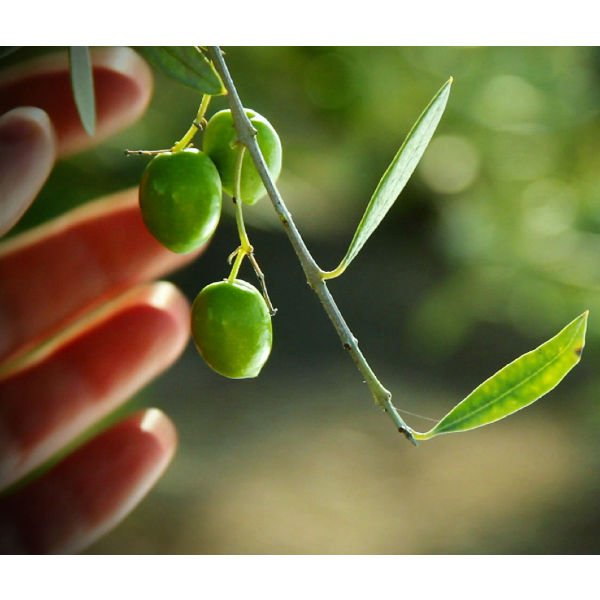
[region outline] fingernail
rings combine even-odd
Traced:
[[[149,408],[140,414],[140,421],[139,428],[143,431],[154,435],[163,450],[163,463],[168,463],[172,457],[174,451],[177,444],[177,435],[176,430],[172,422],[159,409],[153,408]]]
[[[31,107],[20,107],[6,113],[0,117],[0,235],[4,234],[16,223],[31,204],[49,175],[55,159],[55,138],[51,123],[46,113],[39,108]]]

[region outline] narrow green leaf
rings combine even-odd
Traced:
[[[367,240],[379,225],[396,200],[412,174],[425,151],[435,131],[445,109],[453,80],[450,78],[435,95],[412,128],[379,182],[353,237],[346,255],[338,267],[330,273],[337,275],[342,272],[356,256]]]
[[[15,46],[17,47],[1,47],[0,45],[0,59],[5,57],[20,49],[22,47]]]
[[[479,427],[499,420],[529,405],[554,388],[579,361],[584,347],[588,310],[570,323],[555,336],[537,348],[523,355],[507,365],[484,382],[456,406],[429,431],[425,433],[413,432],[416,439],[425,440],[440,434],[463,431]]]
[[[88,47],[77,47],[71,46],[69,49],[69,58],[71,85],[74,98],[81,122],[88,135],[93,136],[95,131],[96,119],[96,113],[92,65]]]
[[[165,46],[163,47],[140,47],[136,48],[149,62],[162,71],[168,76],[182,84],[204,94],[217,95],[225,93],[225,89],[221,80],[213,65],[198,47],[192,46],[177,47],[173,46]]]

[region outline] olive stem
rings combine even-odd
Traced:
[[[234,181],[234,189],[235,195],[232,199],[235,206],[236,223],[240,240],[240,246],[236,252],[247,255],[259,280],[264,298],[271,316],[275,315],[277,311],[273,306],[267,291],[265,278],[254,256],[254,249],[247,234],[243,217],[241,195],[241,179],[243,160],[246,147],[240,143],[236,157]]]
[[[184,136],[171,148],[171,152],[178,152],[186,148],[189,144],[198,130],[202,129],[205,123],[204,116],[208,108],[212,96],[208,94],[204,94],[196,117],[192,124]]]
[[[229,276],[228,280],[231,284],[236,278],[238,273],[242,262],[246,255],[246,254],[240,246],[235,253],[235,260]]]
[[[228,99],[238,137],[238,142],[247,148],[260,176],[269,197],[299,260],[309,285],[317,295],[336,331],[344,347],[348,352],[370,389],[375,401],[390,417],[396,426],[413,444],[417,444],[410,427],[404,422],[391,401],[392,395],[380,382],[359,349],[357,340],[347,325],[323,279],[323,272],[311,255],[294,223],[293,219],[271,177],[256,138],[256,131],[247,116],[219,47],[215,45],[208,50],[214,65],[221,78],[228,93]]]
[[[253,250],[246,231],[243,218],[241,196],[241,176],[244,152],[246,147],[240,144],[236,155],[234,187],[235,195],[232,199],[235,206],[235,213],[236,221],[241,247],[246,254],[250,254]]]
[[[249,252],[248,256],[256,275],[260,283],[264,299],[266,303],[271,317],[275,316],[277,312],[277,308],[274,308],[269,296],[267,289],[266,282],[264,275],[255,257],[253,252]]]

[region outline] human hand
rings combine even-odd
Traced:
[[[137,203],[137,190],[127,190],[85,205],[39,227],[0,243],[0,490],[6,490],[106,416],[176,359],[188,342],[189,308],[186,298],[170,283],[149,281],[191,260],[163,249],[144,228]],[[41,476],[0,499],[0,553],[70,553],[80,551],[120,521],[156,482],[174,454],[177,436],[172,422],[158,409],[146,409],[120,421],[81,446]],[[146,108],[152,89],[151,73],[141,58],[128,48],[113,48],[93,53],[97,108],[97,130],[94,138],[88,137],[80,124],[71,94],[66,53],[19,65],[0,77],[0,236],[16,223],[40,190],[57,158],[91,146],[137,119]]]

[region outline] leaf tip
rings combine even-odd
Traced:
[[[589,314],[589,309],[587,309],[578,317],[577,317],[576,321],[581,321],[584,327],[584,333],[587,326],[587,322]]]
[[[578,318],[577,320],[581,321],[583,326],[582,343],[575,348],[574,347],[574,352],[578,358],[580,358],[585,344],[585,334],[587,327],[587,321],[589,313],[589,309],[586,309]]]
[[[83,126],[87,134],[92,138],[95,134],[96,121],[95,118],[95,112],[94,114],[90,116],[90,118],[83,121]]]

